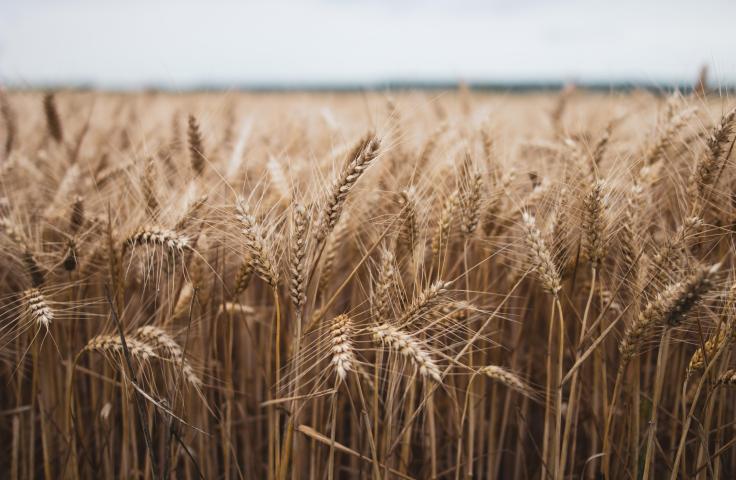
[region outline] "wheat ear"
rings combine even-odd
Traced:
[[[195,175],[201,174],[205,168],[206,162],[202,137],[199,125],[196,119],[193,115],[188,115],[188,138],[190,154],[191,165]]]
[[[177,342],[161,328],[153,326],[144,326],[135,331],[134,336],[143,343],[163,352],[162,358],[167,358],[173,361],[181,370],[184,377],[189,384],[198,390],[202,386],[202,381],[195,372],[191,365],[184,357],[184,353]]]
[[[63,135],[62,124],[57,109],[54,95],[52,93],[48,93],[44,96],[43,101],[44,112],[46,118],[47,128],[50,135],[55,142],[59,143],[63,142]]]
[[[553,257],[546,245],[539,229],[537,226],[535,217],[527,212],[523,212],[522,217],[524,232],[524,242],[529,251],[532,263],[532,268],[539,278],[545,290],[556,297],[561,288],[561,279],[557,267],[554,262]]]
[[[278,284],[278,273],[276,269],[276,262],[273,253],[273,249],[268,245],[261,226],[256,220],[254,216],[250,214],[244,202],[240,201],[237,205],[237,217],[241,224],[242,228],[242,232],[245,238],[245,245],[250,257],[254,271],[260,278],[273,287]]]
[[[481,368],[479,372],[487,377],[497,381],[510,388],[528,397],[533,397],[533,389],[516,374],[502,367],[494,365],[490,365]]]
[[[352,323],[348,315],[342,314],[333,318],[330,328],[331,338],[331,353],[332,357],[331,362],[340,381],[345,381],[348,372],[354,369],[354,365],[357,364],[351,339],[352,333]]]
[[[291,279],[289,292],[293,303],[297,309],[301,308],[304,304],[306,300],[306,272],[307,236],[307,232],[309,224],[309,218],[306,210],[304,206],[300,204],[296,204],[293,209],[292,216],[291,250],[290,267],[290,271]]]
[[[441,382],[441,376],[439,368],[429,353],[419,340],[415,339],[412,335],[396,327],[386,324],[382,324],[371,328],[373,339],[376,344],[387,345],[411,361],[419,371],[422,376],[429,378],[437,382]]]
[[[591,189],[585,197],[583,201],[584,207],[583,232],[583,250],[586,257],[594,268],[597,268],[605,257],[606,253],[606,242],[605,235],[607,227],[605,188],[605,181],[599,180],[592,185]]]
[[[33,322],[40,327],[49,328],[49,326],[54,319],[54,314],[40,290],[36,288],[32,288],[25,291],[23,296],[26,298],[28,312],[31,320]]]
[[[637,350],[646,333],[655,325],[661,325],[667,328],[676,326],[683,321],[692,309],[713,286],[712,278],[719,268],[721,264],[716,264],[709,267],[701,267],[684,280],[671,285],[646,305],[631,325],[627,327],[619,347],[621,358],[621,367],[625,366]]]
[[[333,184],[319,220],[320,224],[316,231],[317,242],[322,242],[334,228],[340,218],[347,196],[357,181],[379,154],[380,140],[374,134],[369,134],[357,144],[348,157],[348,162],[342,170]]]

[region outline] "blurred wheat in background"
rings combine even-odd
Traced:
[[[441,93],[123,94],[67,91],[48,93],[5,91],[1,97],[0,262],[0,471],[4,478],[266,478],[270,479],[401,478],[731,478],[736,472],[732,354],[736,310],[734,104],[699,87],[691,93],[654,94],[643,90],[606,94],[576,90],[508,96],[463,89]]]

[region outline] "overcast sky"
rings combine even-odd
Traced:
[[[155,85],[177,89],[200,84],[234,86],[247,84],[368,83],[390,80],[547,81],[642,81],[655,83],[692,82],[701,64],[709,64],[712,83],[736,83],[736,0],[606,0],[489,0],[441,0],[436,2],[415,0],[283,0],[258,2],[221,0],[0,0],[0,82],[20,85],[84,83],[110,87],[135,87]]]

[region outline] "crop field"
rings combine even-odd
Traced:
[[[633,91],[602,93],[568,87],[559,92],[500,94],[461,89],[412,92],[162,93],[0,91],[0,478],[272,479],[544,479],[733,478],[736,473],[736,373],[732,342],[736,335],[736,205],[735,102],[726,94]]]

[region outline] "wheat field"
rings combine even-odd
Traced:
[[[501,94],[459,89],[455,91],[338,93],[133,93],[4,91],[0,99],[0,475],[4,478],[364,479],[555,478],[732,478],[736,474],[735,371],[731,357],[736,317],[736,277],[733,245],[736,220],[735,108],[727,94],[646,92],[598,93],[571,88],[549,93]]]

